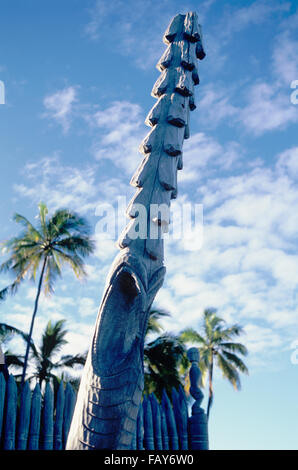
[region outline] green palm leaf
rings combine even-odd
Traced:
[[[46,295],[53,293],[55,283],[62,274],[63,267],[68,264],[78,279],[86,276],[84,265],[84,259],[94,251],[95,245],[90,236],[90,227],[85,219],[66,209],[57,210],[53,216],[49,217],[47,206],[43,203],[39,203],[38,227],[34,227],[32,223],[25,217],[19,214],[14,215],[14,220],[23,226],[24,230],[19,236],[6,241],[3,245],[4,252],[8,255],[8,259],[1,264],[0,271],[12,274],[14,278],[12,283],[0,291],[0,300],[4,301],[7,295],[16,293],[21,283],[26,279],[36,280],[39,273],[39,280],[29,334],[31,338],[41,290],[43,289]],[[24,380],[27,365],[29,348],[27,344],[23,377]]]

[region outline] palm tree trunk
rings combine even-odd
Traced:
[[[27,342],[24,364],[21,383],[21,387],[23,386],[25,379],[28,360],[29,352],[31,341],[34,323],[38,307],[38,303],[42,285],[43,278],[47,260],[47,256],[45,256],[45,257],[42,268],[38,285],[37,295],[36,295],[33,313],[31,321],[30,329]]]
[[[209,420],[209,415],[210,411],[213,401],[213,354],[212,357],[209,369],[209,395],[207,409],[207,420]]]

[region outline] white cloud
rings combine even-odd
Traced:
[[[174,318],[162,320],[166,327],[177,332],[187,326],[198,327],[201,321],[203,309],[209,307],[218,308],[218,314],[230,322],[238,322],[244,326],[248,334],[248,339],[242,338],[247,344],[252,355],[251,364],[261,364],[260,356],[276,353],[289,342],[293,335],[293,329],[298,327],[297,307],[298,285],[296,243],[298,232],[297,208],[298,200],[298,191],[295,182],[296,174],[296,157],[297,149],[293,147],[276,156],[276,165],[270,168],[262,166],[247,170],[236,176],[207,177],[204,185],[199,187],[198,194],[202,195],[205,210],[204,219],[204,244],[200,250],[192,252],[185,251],[180,240],[166,245],[165,263],[167,267],[167,274],[164,287],[158,294],[156,301],[159,306],[170,310]]]
[[[83,297],[79,299],[79,301],[78,312],[81,317],[93,316],[95,320],[98,306],[96,306],[93,298],[87,297]]]
[[[293,147],[282,152],[278,157],[277,165],[277,169],[283,174],[289,173],[289,175],[295,179],[298,177],[298,147]]]
[[[298,79],[298,66],[297,59],[298,41],[291,37],[290,31],[287,30],[276,36],[275,45],[272,56],[273,60],[273,70],[276,76],[276,79],[283,85],[289,87],[292,81]]]
[[[52,94],[45,97],[43,103],[46,109],[46,113],[42,116],[53,119],[59,123],[62,127],[65,133],[69,130],[71,122],[74,103],[77,101],[77,87],[69,86]]]
[[[234,34],[252,25],[260,25],[262,24],[272,17],[272,15],[277,15],[280,11],[281,13],[289,11],[291,6],[290,2],[282,2],[284,3],[277,2],[259,1],[259,0],[237,9],[236,7],[233,11],[229,11],[223,18],[224,27],[222,33],[224,37],[230,37]]]
[[[95,209],[97,203],[101,187],[97,185],[96,175],[97,166],[86,165],[83,169],[61,163],[60,156],[56,153],[52,156],[42,158],[36,163],[27,163],[22,171],[25,178],[22,183],[14,183],[13,188],[20,196],[29,198],[36,204],[41,200],[45,201],[51,211],[55,210],[62,207],[67,207],[80,213],[84,213]]]
[[[246,90],[249,97],[248,104],[241,109],[238,117],[240,122],[245,126],[248,131],[252,131],[256,135],[260,135],[267,131],[278,130],[282,130],[289,124],[298,122],[298,113],[294,106],[291,105],[290,100],[290,87],[286,93],[278,87],[276,83],[272,82],[271,84],[263,82],[252,85],[248,90]]]
[[[125,101],[112,102],[106,109],[97,111],[95,114],[88,116],[87,120],[92,128],[104,129],[104,132],[94,145],[92,151],[96,160],[108,159],[112,161],[115,166],[120,168],[130,175],[135,171],[142,158],[138,150],[139,145],[146,134],[146,129],[143,123],[145,116],[142,116],[142,111],[139,105]]]

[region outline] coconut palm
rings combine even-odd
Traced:
[[[12,273],[15,277],[11,285],[0,291],[0,299],[4,299],[9,294],[15,294],[20,284],[27,278],[35,280],[39,274],[38,284],[27,344],[22,377],[22,384],[25,379],[30,345],[40,294],[43,288],[46,296],[53,292],[55,280],[62,275],[62,268],[66,265],[70,266],[76,276],[80,278],[86,276],[83,259],[94,251],[94,243],[90,238],[90,229],[85,219],[66,209],[58,209],[52,217],[47,217],[48,210],[45,204],[39,203],[38,224],[36,228],[29,220],[20,214],[14,216],[15,221],[24,226],[24,231],[18,236],[4,243],[4,249],[10,257],[0,266],[0,272]]]
[[[17,328],[11,325],[4,323],[0,323],[0,344],[5,345],[11,340],[14,335],[16,335],[23,339],[27,343],[28,339],[28,334]],[[23,356],[15,354],[7,348],[3,354],[4,358],[4,363],[7,369],[10,366],[23,367],[24,362],[23,361]],[[30,347],[34,348],[33,342],[31,339]]]
[[[39,349],[36,346],[31,338],[31,352],[32,362],[35,366],[35,368],[27,380],[37,379],[40,385],[45,381],[53,380],[54,389],[58,386],[61,380],[65,380],[76,386],[79,380],[73,377],[67,373],[67,369],[71,369],[77,365],[84,365],[86,360],[87,353],[74,355],[64,355],[59,358],[58,354],[61,350],[68,342],[65,337],[69,331],[64,328],[65,324],[65,320],[61,320],[53,323],[50,320],[47,324],[42,336]],[[17,334],[27,342],[28,340],[28,335],[22,331],[10,325],[0,323],[0,337],[4,343],[8,342],[13,334]],[[24,366],[24,357],[20,355],[15,355],[6,350],[5,355],[7,366],[12,365],[18,368]],[[15,374],[16,380],[20,379],[21,375]]]
[[[163,389],[166,389],[170,395],[173,387],[177,388],[181,383],[181,379],[179,373],[179,366],[180,362],[184,356],[185,351],[183,343],[175,335],[168,333],[161,334],[149,342],[148,337],[153,333],[161,333],[163,330],[160,320],[161,317],[169,316],[169,314],[163,310],[154,308],[150,311],[146,335],[144,351],[144,365],[145,369],[144,378],[144,391],[148,394],[154,392],[159,399],[161,399]]]
[[[243,328],[237,324],[227,327],[225,321],[216,315],[216,309],[206,309],[204,312],[202,334],[191,328],[184,329],[180,335],[180,339],[184,342],[188,342],[199,345],[200,359],[200,368],[202,372],[203,384],[208,376],[208,387],[209,391],[207,409],[207,418],[209,418],[210,410],[213,403],[214,396],[213,385],[213,374],[215,365],[219,368],[223,375],[232,385],[237,390],[241,389],[240,373],[248,374],[248,369],[242,360],[238,355],[246,356],[248,352],[246,347],[242,344],[234,341],[234,339],[243,333]]]
[[[83,354],[69,355],[64,355],[59,358],[56,357],[61,350],[68,342],[65,337],[68,332],[64,327],[65,323],[65,320],[60,320],[53,323],[49,320],[42,335],[40,346],[41,347],[32,349],[32,359],[35,364],[35,371],[30,375],[29,380],[36,378],[38,381],[40,386],[42,386],[43,382],[53,379],[54,385],[59,381],[59,370],[64,372],[65,368],[70,369],[77,365],[84,365],[86,360],[87,353]]]

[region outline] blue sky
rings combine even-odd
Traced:
[[[97,243],[96,255],[88,260],[88,280],[79,284],[67,270],[51,299],[41,299],[34,335],[36,343],[48,319],[66,319],[69,332],[65,353],[83,352],[88,348],[108,269],[117,251],[113,240],[101,240],[96,232],[99,205],[133,195],[129,181],[141,158],[137,148],[149,129],[144,124],[145,116],[156,101],[149,95],[159,72],[154,67],[165,48],[161,38],[172,16],[195,10],[203,27],[207,56],[199,65],[201,83],[196,89],[197,109],[191,114],[191,137],[184,145],[184,170],[180,172],[178,201],[204,204],[204,242],[202,248],[194,251],[195,237],[187,243],[172,239],[166,245],[166,281],[156,300],[157,305],[171,312],[172,317],[163,323],[166,330],[176,332],[187,326],[199,328],[203,308],[214,307],[230,323],[239,322],[247,331],[242,340],[250,351],[247,361],[251,375],[242,379],[242,392],[237,392],[217,374],[215,378],[215,397],[210,426],[210,447],[216,449],[297,449],[298,423],[298,365],[293,362],[294,342],[298,340],[297,290],[298,284],[297,255],[298,147],[297,140],[298,106],[291,102],[291,83],[298,78],[298,14],[296,1],[237,1],[213,0],[180,2],[172,0],[157,1],[55,0],[2,0],[0,7],[0,79],[5,83],[6,103],[0,106],[0,152],[1,157],[0,190],[1,241],[13,235],[18,230],[11,218],[16,211],[34,220],[39,200],[46,202],[51,211],[66,206],[86,216],[92,225]],[[17,295],[0,306],[1,320],[28,331],[35,292],[34,284],[25,283]],[[8,280],[1,277],[0,287],[4,287]]]

